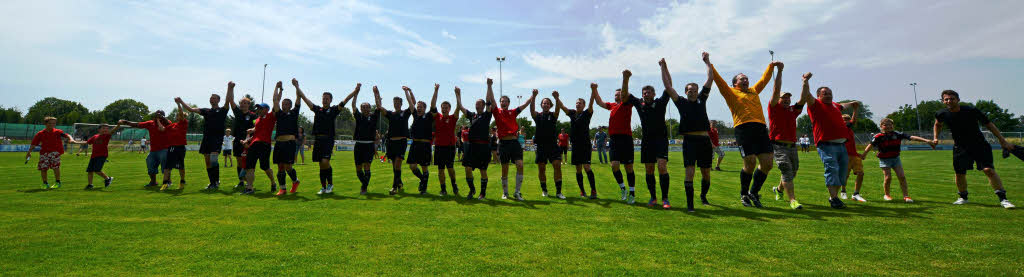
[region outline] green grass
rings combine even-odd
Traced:
[[[525,202],[500,200],[500,168],[493,165],[490,171],[489,200],[480,201],[438,197],[436,169],[431,170],[430,196],[409,195],[387,196],[392,174],[386,165],[374,162],[370,196],[359,196],[350,152],[335,153],[336,195],[317,197],[317,165],[297,165],[303,183],[299,194],[280,198],[270,195],[265,175],[257,176],[256,196],[239,196],[230,191],[234,170],[224,170],[225,189],[211,194],[199,191],[207,184],[200,155],[188,153],[189,185],[184,191],[160,192],[141,188],[147,180],[142,154],[115,153],[105,170],[117,179],[109,189],[84,191],[86,158],[64,155],[64,188],[53,190],[39,190],[39,175],[32,162],[25,166],[22,153],[0,153],[0,169],[8,173],[0,182],[0,263],[4,275],[302,275],[842,275],[1024,275],[1024,221],[1019,210],[1003,210],[981,172],[970,172],[971,204],[956,207],[950,151],[911,151],[902,155],[916,204],[881,201],[881,172],[874,157],[865,161],[865,204],[849,202],[849,209],[835,211],[827,206],[821,165],[814,152],[801,154],[801,169],[796,182],[797,194],[806,209],[793,212],[785,202],[775,202],[769,188],[780,178],[774,169],[764,191],[765,209],[742,208],[738,200],[738,153],[729,151],[722,172],[714,172],[709,207],[698,207],[698,213],[686,213],[682,185],[683,173],[681,154],[671,153],[673,210],[647,208],[643,174],[638,174],[638,204],[630,206],[618,201],[618,191],[607,165],[595,165],[601,200],[579,200],[572,169],[565,171],[567,201],[541,197],[534,164],[526,166]],[[1024,205],[1024,163],[997,158],[996,164],[1012,199]],[[409,188],[418,183],[405,167],[403,180]],[[459,167],[459,185],[465,194],[465,184]]]

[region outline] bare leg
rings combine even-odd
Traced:
[[[885,196],[889,196],[891,197],[890,191],[891,185],[891,169],[887,167],[886,168],[882,168],[884,174],[883,181],[883,191]]]

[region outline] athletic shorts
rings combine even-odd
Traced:
[[[900,158],[901,157],[897,156],[896,157],[888,158],[879,158],[879,167],[882,168],[891,168],[902,167],[902,163]]]
[[[356,165],[371,163],[375,157],[375,145],[372,143],[356,143],[353,151],[354,161]]]
[[[985,168],[994,168],[992,150],[991,146],[986,143],[968,146],[954,145],[953,156],[953,166],[956,174],[966,174],[968,170],[974,169],[981,170]]]
[[[261,170],[268,170],[270,166],[271,144],[264,142],[254,142],[248,149],[246,156],[246,162],[245,169],[254,169],[259,162]]]
[[[169,165],[167,157],[168,149],[164,149],[156,151],[150,151],[146,158],[147,170],[147,174],[157,174],[160,170],[165,169],[169,169]]]
[[[184,161],[186,153],[186,149],[184,145],[180,145],[178,146],[170,146],[167,150],[167,161],[168,167],[164,169],[184,169]]]
[[[466,144],[464,143],[459,145],[455,148],[457,148],[457,152],[461,154],[462,152],[463,154],[464,150]]]
[[[430,165],[432,156],[431,157],[432,146],[430,142],[413,141],[410,147],[408,155],[408,159],[406,159],[406,164],[415,164],[423,166],[427,166]]]
[[[572,165],[578,165],[591,164],[592,150],[589,141],[585,141],[587,142],[573,143],[573,147],[570,160]]]
[[[523,160],[523,147],[516,138],[512,140],[501,140],[499,143],[499,159],[500,163],[504,164],[513,163],[513,162]]]
[[[535,164],[548,163],[554,163],[557,161],[561,161],[561,155],[560,148],[555,144],[537,144],[535,154]]]
[[[318,162],[322,160],[330,160],[332,156],[334,149],[334,139],[327,137],[317,137],[314,141],[313,145],[313,149],[311,159]]]
[[[859,156],[855,155],[849,155],[849,162],[848,166],[849,168],[849,172],[852,174],[862,174],[864,173],[862,160]]]
[[[616,161],[622,164],[633,164],[634,154],[633,140],[631,136],[627,135],[610,135],[610,142],[609,161]]]
[[[712,164],[713,151],[713,147],[709,136],[691,135],[684,135],[684,140],[682,145],[683,153],[684,167],[696,166],[700,168],[710,168]]]
[[[559,146],[559,147],[561,151],[562,155],[567,155],[568,153],[569,147],[567,146]]]
[[[295,160],[297,142],[293,140],[291,141],[276,141],[273,150],[273,155],[272,160],[274,164],[294,164]]]
[[[491,156],[489,144],[472,143],[468,143],[465,151],[466,151],[462,160],[462,166],[474,169],[487,169],[491,160]]]
[[[213,137],[204,135],[200,145],[199,153],[205,154],[214,153],[219,153],[223,145],[222,141],[222,137]]]
[[[735,132],[736,142],[741,146],[740,148],[741,156],[756,155],[770,153],[773,151],[768,132],[765,124],[754,122],[749,122],[740,125],[735,128]]]
[[[722,150],[722,147],[718,146],[714,147],[713,146],[713,150],[714,154],[724,157],[725,153],[724,154],[724,150]]]
[[[243,152],[245,151],[245,147],[243,143],[241,142],[245,139],[243,138],[241,139],[236,137],[233,141],[232,145],[233,151],[233,156],[238,157],[239,157],[243,156]]]
[[[407,139],[399,139],[397,140],[388,140],[387,143],[386,158],[393,160],[400,159],[404,159],[406,150],[408,146],[407,143]]]
[[[656,163],[658,159],[668,159],[668,143],[667,139],[663,138],[654,138],[650,139],[643,139],[641,142],[641,163]]]
[[[222,151],[222,155],[225,156],[231,156],[232,154],[232,149],[225,149],[223,150]]]
[[[104,156],[100,156],[102,157],[96,157],[90,158],[86,171],[87,172],[101,172],[105,163],[108,157]]]
[[[434,151],[434,164],[441,168],[452,168],[453,166],[456,148],[455,146],[435,146]]]
[[[55,169],[59,169],[61,165],[61,153],[57,152],[40,152],[39,156],[39,160],[37,164],[37,169],[40,170]]]
[[[793,182],[799,168],[799,152],[796,145],[788,145],[780,143],[774,143],[774,151],[773,158],[780,172],[782,181],[787,182]]]

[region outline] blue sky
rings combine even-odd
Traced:
[[[441,84],[440,99],[453,101],[452,86],[461,86],[466,103],[484,96],[486,76],[498,79],[496,56],[508,57],[503,67],[504,94],[529,96],[530,89],[538,88],[544,96],[557,89],[565,100],[589,95],[588,83],[595,82],[606,101],[621,82],[621,71],[627,67],[634,72],[633,89],[649,84],[662,89],[656,60],[665,56],[677,83],[704,82],[705,69],[698,56],[707,50],[723,76],[743,72],[756,79],[769,61],[769,48],[786,64],[782,90],[799,92],[801,72],[814,71],[812,86],[829,85],[840,99],[858,99],[872,106],[876,119],[914,100],[910,82],[917,82],[919,99],[937,99],[941,89],[957,89],[965,102],[991,98],[1015,114],[1023,114],[1024,54],[1024,1],[761,1],[266,1],[18,1],[4,4],[8,13],[0,21],[0,63],[0,85],[5,105],[26,109],[34,102],[50,95],[80,102],[92,109],[100,109],[116,99],[135,98],[155,108],[170,109],[174,95],[204,106],[209,93],[223,93],[228,80],[236,81],[238,92],[260,95],[263,64],[267,63],[267,90],[277,81],[298,78],[308,95],[330,90],[336,95],[349,93],[357,81],[365,85],[359,102],[371,101],[370,85],[379,85],[385,99],[401,94],[400,86],[409,85],[421,100],[428,101],[433,82]],[[710,118],[731,121],[727,107],[715,90],[709,102]],[[607,112],[598,108],[593,125],[606,124]],[[289,85],[285,97],[295,95]],[[668,116],[679,118],[674,109]]]

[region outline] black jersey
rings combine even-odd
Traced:
[[[680,115],[680,124],[678,132],[680,134],[698,131],[710,131],[710,126],[706,108],[706,104],[710,91],[710,87],[704,86],[699,93],[697,100],[692,102],[682,96],[679,97],[678,101],[673,101]]]
[[[316,137],[328,137],[332,139],[336,136],[335,122],[336,118],[340,112],[341,108],[340,106],[334,106],[322,107],[314,105],[311,108],[314,113],[313,129],[312,134]]]
[[[641,122],[641,126],[643,134],[643,139],[654,139],[658,138],[667,139],[667,129],[665,119],[666,107],[671,97],[666,93],[663,93],[661,97],[655,98],[653,102],[645,102],[631,95],[630,102],[636,109]]]
[[[217,137],[223,137],[225,133],[225,122],[228,109],[221,107],[217,107],[213,108],[205,108],[199,109],[199,114],[204,117],[204,136]]]
[[[389,138],[394,137],[409,137],[409,131],[408,120],[413,113],[413,110],[411,108],[407,109],[391,112],[393,111],[385,111],[385,115],[389,122],[388,135]]]
[[[593,113],[592,111],[588,110],[579,111],[573,110],[569,110],[566,114],[570,119],[570,140],[575,144],[582,144],[589,143],[590,139],[589,131],[590,129],[590,123]]]
[[[537,144],[549,144],[554,145],[557,141],[557,134],[556,127],[557,119],[555,113],[551,112],[538,112],[533,118],[535,122],[536,126],[534,141]]]
[[[468,112],[464,115],[470,120],[470,124],[468,136],[469,140],[476,141],[488,141],[490,136],[489,127],[492,116],[490,107],[491,103],[487,102],[483,112],[479,113]]]
[[[368,116],[365,116],[361,113],[354,113],[353,115],[355,119],[356,126],[355,127],[353,139],[359,141],[374,141],[376,137],[376,133],[378,126],[380,113],[375,111]]]
[[[242,112],[241,109],[233,108],[232,110],[234,118],[232,126],[232,135],[238,140],[244,140],[247,136],[247,130],[254,127],[254,120],[258,117],[255,112],[251,111],[246,112]]]
[[[301,105],[297,103],[291,110],[281,110],[276,113],[275,116],[277,118],[276,125],[276,133],[275,137],[279,136],[290,135],[298,135],[298,124],[299,110]]]
[[[432,139],[433,137],[435,114],[437,111],[436,109],[432,109],[426,112],[421,116],[414,113],[412,114],[413,121],[410,132],[412,139]]]

